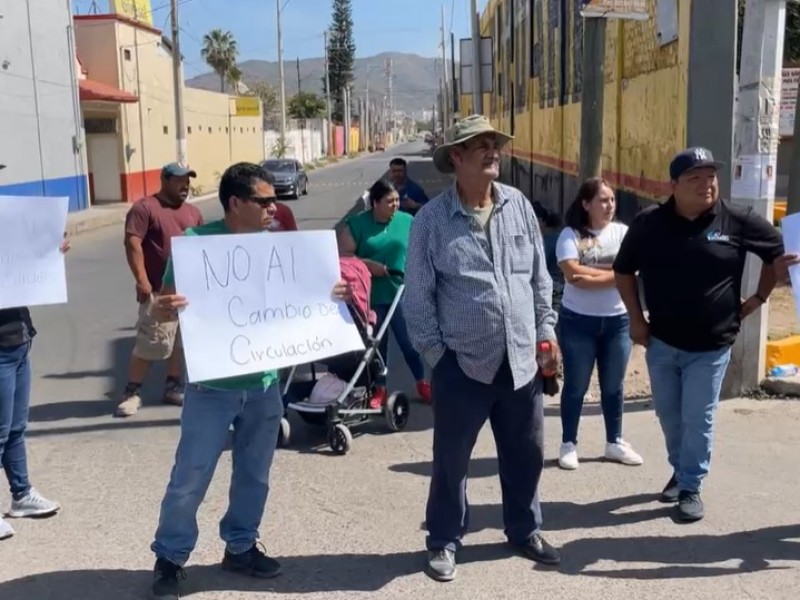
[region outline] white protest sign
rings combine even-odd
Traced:
[[[60,249],[66,226],[68,207],[68,197],[30,197],[0,196],[0,308],[67,303],[67,288],[64,256]]]
[[[783,237],[785,251],[789,254],[800,254],[800,213],[796,213],[787,216],[781,219],[781,229]],[[796,265],[789,268],[790,279],[797,313],[800,317],[800,265]]]
[[[189,381],[198,382],[249,374],[306,363],[364,348],[363,341],[344,302],[332,300],[332,289],[340,277],[339,258],[334,231],[317,231],[174,237],[172,244],[172,254],[177,292],[187,298],[188,305],[179,315]]]

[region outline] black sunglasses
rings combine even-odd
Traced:
[[[258,204],[260,207],[265,208],[273,204],[277,201],[277,197],[273,196],[267,196],[263,197],[255,196],[249,196],[251,197],[244,198],[244,200]]]

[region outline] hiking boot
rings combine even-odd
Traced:
[[[61,507],[59,503],[54,501],[48,500],[41,496],[37,490],[31,488],[29,492],[23,497],[17,500],[12,500],[11,507],[7,515],[12,518],[41,517],[52,515],[59,511]]]
[[[431,385],[426,379],[421,381],[417,382],[416,386],[417,392],[420,398],[424,404],[430,405],[432,402]]]
[[[154,568],[154,581],[151,587],[150,596],[151,600],[179,600],[180,596],[180,581],[185,580],[186,576],[184,570],[179,566],[163,558],[158,558]]]
[[[13,536],[15,532],[9,523],[1,518],[0,519],[0,540],[4,540],[9,538]]]
[[[559,565],[561,561],[560,553],[539,534],[533,534],[524,545],[512,544],[527,558],[533,561],[546,565]]]
[[[223,569],[227,571],[244,574],[261,579],[270,579],[278,576],[281,572],[281,566],[276,560],[267,556],[260,544],[255,544],[247,551],[240,554],[231,554],[226,549],[222,564]]]
[[[184,399],[184,387],[181,382],[173,379],[168,379],[165,385],[165,388],[163,400],[164,404],[182,407]]]
[[[455,552],[445,548],[428,551],[428,558],[425,572],[431,579],[441,582],[448,582],[453,580],[456,575],[456,565]]]
[[[699,492],[693,492],[681,490],[679,494],[678,503],[679,519],[684,522],[695,522],[701,520],[704,516],[704,506],[700,496]]]
[[[671,504],[678,502],[680,492],[676,476],[673,473],[673,475],[663,490],[659,498],[659,502]]]
[[[116,409],[114,416],[122,418],[130,417],[136,415],[142,404],[142,400],[140,394],[140,387],[129,385],[123,395],[122,400]]]

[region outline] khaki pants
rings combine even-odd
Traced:
[[[147,361],[159,361],[168,359],[172,354],[176,344],[180,344],[178,321],[159,322],[151,314],[152,298],[139,305],[135,345],[133,351],[134,356]]]

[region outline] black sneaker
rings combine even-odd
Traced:
[[[179,566],[163,558],[158,558],[154,568],[155,581],[152,583],[150,596],[151,600],[179,600],[179,582],[186,579],[185,571]]]
[[[260,544],[255,544],[246,552],[239,554],[231,554],[226,550],[222,563],[223,569],[227,571],[245,574],[261,579],[270,579],[278,576],[281,572],[281,567],[278,561],[267,556]]]
[[[456,566],[455,553],[451,550],[443,548],[443,549],[429,551],[426,569],[426,574],[435,581],[444,582],[452,581],[456,575]]]
[[[659,502],[670,504],[678,502],[679,498],[679,489],[677,480],[674,474],[673,475],[663,490],[659,498]]]
[[[678,507],[679,515],[679,519],[684,522],[695,522],[701,520],[704,516],[704,506],[700,496],[699,492],[692,492],[681,490],[679,494]]]
[[[561,561],[560,553],[539,534],[535,534],[523,545],[513,544],[524,556],[533,561],[546,565],[558,565]]]

